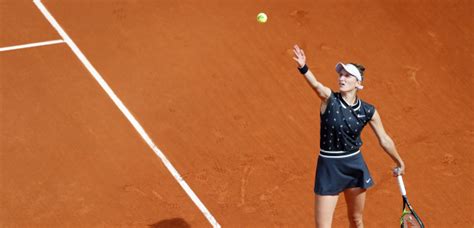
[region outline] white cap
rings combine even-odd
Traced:
[[[355,77],[358,81],[362,81],[363,79],[363,78],[360,72],[356,66],[352,64],[345,64],[341,62],[338,62],[336,66],[336,72],[339,73],[343,69],[350,74]],[[356,88],[361,89],[363,88],[363,86],[359,86]]]

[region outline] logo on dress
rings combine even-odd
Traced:
[[[371,178],[370,178],[366,180],[366,183],[369,183],[371,180]]]
[[[362,118],[366,116],[366,115],[357,114],[358,119],[359,118]]]

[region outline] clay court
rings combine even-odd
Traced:
[[[474,227],[473,165],[474,160],[473,49],[473,1],[374,1],[244,0],[168,1],[136,0],[85,1],[47,0],[41,2],[71,39],[66,41],[32,0],[0,0],[0,48],[51,41],[43,45],[0,52],[0,227],[209,227],[217,224],[223,227],[314,227],[314,177],[319,148],[319,98],[297,71],[292,52],[293,45],[298,44],[306,51],[309,66],[321,82],[336,91],[339,86],[334,66],[338,61],[363,63],[366,68],[365,89],[358,93],[361,99],[374,104],[406,165],[405,183],[409,199],[427,227]],[[376,184],[368,191],[364,220],[366,227],[399,227],[402,202],[396,179],[390,174],[394,164],[379,145],[376,137],[370,127],[364,130],[362,151]],[[341,195],[334,217],[333,227],[347,227],[346,205]],[[72,41],[97,72],[92,72],[71,46]],[[263,25],[255,20],[259,12],[266,12],[269,18]],[[115,100],[96,79],[97,74],[116,95]],[[127,116],[116,104],[117,99],[130,111]],[[143,128],[141,132],[130,120],[130,115]],[[170,164],[158,155],[161,151]],[[189,190],[196,195],[190,198]]]

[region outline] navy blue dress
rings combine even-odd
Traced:
[[[366,189],[370,187],[374,184],[360,150],[362,143],[360,136],[363,129],[373,116],[375,111],[374,106],[363,101],[357,98],[355,105],[348,105],[342,98],[340,93],[331,92],[325,112],[321,114],[320,147],[320,153],[318,158],[314,190],[316,194],[323,195],[336,195],[348,188],[360,187]]]

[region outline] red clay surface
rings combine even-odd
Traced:
[[[319,99],[296,70],[291,51],[292,44],[301,44],[309,59],[308,64],[322,82],[336,90],[337,82],[334,66],[339,61],[355,61],[367,66],[365,88],[358,96],[375,105],[407,166],[405,180],[409,198],[428,227],[473,227],[474,221],[470,216],[474,210],[473,171],[474,131],[472,93],[473,23],[471,17],[472,1],[455,1],[412,3],[370,3],[295,1],[212,1],[194,1],[46,1],[46,6],[139,121],[157,145],[162,150],[221,225],[231,227],[313,226],[313,180],[319,142]],[[8,226],[21,225],[131,225],[144,226],[175,217],[195,227],[208,226],[204,218],[153,153],[143,142],[65,45],[1,54],[2,127],[1,142],[1,202],[0,221]],[[363,136],[363,152],[376,184],[368,193],[365,214],[366,227],[396,227],[401,211],[401,199],[395,179],[389,174],[393,164],[378,145],[377,139],[368,127]],[[347,226],[345,203],[342,196],[335,211],[334,228]],[[270,16],[267,24],[258,24],[254,18],[262,10]],[[167,205],[156,199],[153,192],[157,193]]]
[[[0,0],[0,47],[11,46],[16,45],[60,39],[60,37],[45,19],[41,12],[36,7],[31,0]]]
[[[1,215],[2,226],[32,226],[36,225],[53,227],[64,226],[116,225],[144,225],[152,224],[166,218],[185,217],[190,225],[203,225],[207,222],[180,187],[128,122],[94,80],[80,64],[74,55],[67,47],[59,45],[1,53],[2,81],[2,121],[1,186],[0,190],[2,206]]]

